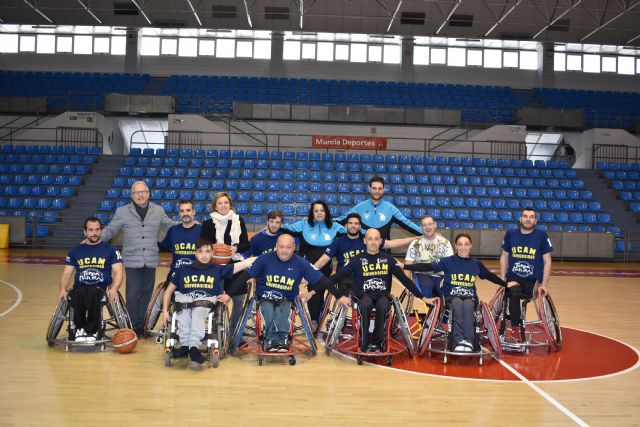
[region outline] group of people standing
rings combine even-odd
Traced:
[[[349,304],[349,294],[358,299],[360,308],[366,311],[375,307],[383,312],[388,309],[392,275],[417,296],[428,302],[440,297],[465,308],[468,299],[476,299],[475,280],[479,277],[507,287],[507,296],[531,296],[534,286],[546,289],[550,274],[552,246],[545,232],[535,228],[537,215],[532,208],[522,210],[519,227],[508,231],[503,242],[499,277],[488,271],[480,261],[471,258],[471,237],[463,233],[455,237],[456,255],[450,242],[437,232],[437,226],[433,216],[422,217],[420,227],[405,217],[398,208],[384,199],[384,179],[374,176],[369,183],[370,198],[356,205],[343,216],[333,219],[328,205],[322,200],[312,201],[307,218],[293,223],[284,223],[284,216],[277,210],[268,213],[266,227],[249,239],[245,222],[234,210],[231,196],[224,192],[217,193],[212,200],[212,213],[200,224],[195,219],[194,202],[187,200],[179,202],[180,221],[172,221],[160,206],[149,201],[149,189],[143,181],[134,182],[131,191],[132,203],[118,208],[110,224],[98,233],[85,224],[85,241],[71,251],[60,285],[60,298],[65,297],[70,284],[70,274],[76,269],[75,288],[86,284],[118,290],[123,277],[116,266],[124,262],[126,277],[126,303],[134,328],[141,337],[145,313],[153,290],[159,257],[158,236],[161,229],[168,231],[161,245],[172,253],[173,258],[167,282],[173,285],[168,290],[190,295],[191,299],[215,297],[224,294],[232,299],[231,330],[235,330],[247,291],[247,280],[254,277],[257,281],[256,297],[270,303],[286,300],[298,295],[298,286],[304,277],[311,291],[305,294],[313,323],[318,322],[326,288],[335,294],[343,304]],[[123,235],[122,257],[109,255],[109,261],[100,265],[103,271],[113,271],[97,283],[83,280],[84,265],[79,261],[98,244],[103,245],[121,231]],[[211,270],[212,244],[227,244],[232,255],[232,266],[223,271]],[[286,310],[279,314],[276,303],[269,312],[276,322],[268,339],[274,352],[287,346],[277,321],[284,318]],[[459,327],[455,337],[459,349],[467,347],[469,325],[467,309],[462,308],[454,322]],[[395,260],[385,249],[399,248],[408,245],[403,272]],[[395,223],[420,238],[390,239],[390,228]],[[363,350],[377,351],[380,347],[381,327],[376,320],[372,341]],[[521,326],[518,302],[509,305],[512,325]],[[185,274],[185,266],[198,270],[198,274]],[[337,258],[337,274],[333,274],[332,258]],[[79,313],[76,325],[87,325]],[[94,326],[86,326],[84,333],[93,332]],[[298,254],[293,254],[296,243],[297,239]],[[210,276],[201,272],[210,268]]]

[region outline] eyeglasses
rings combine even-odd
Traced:
[[[132,192],[133,195],[140,196],[144,195],[150,192],[147,190],[142,190],[140,191],[136,191]]]

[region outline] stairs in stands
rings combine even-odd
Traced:
[[[513,89],[513,90],[522,102],[524,107],[539,108],[546,108],[533,92],[531,89]]]
[[[144,95],[163,95],[163,91],[170,77],[155,77],[151,76],[149,80],[142,93]]]
[[[46,238],[45,246],[66,247],[72,247],[78,244],[83,238],[83,227],[85,219],[96,214],[100,203],[104,198],[107,190],[111,185],[119,170],[122,165],[125,156],[119,155],[101,155],[97,163],[93,165],[90,173],[85,176],[84,185],[78,187],[78,192],[69,201],[68,207],[59,214],[60,222],[56,223],[51,235]]]
[[[584,181],[586,186],[593,194],[594,199],[600,202],[604,210],[611,215],[612,222],[621,228],[623,232],[634,233],[640,233],[640,226],[636,219],[635,214],[628,210],[626,203],[617,197],[616,192],[607,186],[607,181],[600,177],[598,170],[588,169],[576,169],[577,176]]]

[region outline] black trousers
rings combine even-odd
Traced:
[[[319,292],[307,301],[310,316],[312,321],[319,321],[320,314],[322,310],[326,292]],[[332,272],[332,266],[330,262],[320,270],[325,277],[329,277]],[[307,258],[313,265],[317,259],[314,260]]]
[[[533,291],[536,284],[536,280],[528,280],[508,278],[507,281],[518,281],[518,285],[510,288],[506,288],[506,298],[508,298],[509,316],[512,327],[522,325],[521,312],[521,300],[526,299],[531,299],[533,296]]]
[[[382,344],[385,332],[385,326],[387,314],[390,308],[391,300],[389,294],[384,293],[380,294],[366,293],[359,297],[358,304],[359,312],[361,316],[361,337],[362,335],[361,348],[365,352],[370,341],[377,344]],[[370,317],[375,307],[376,315],[374,321],[374,329],[370,340],[369,337]]]
[[[101,324],[101,302],[105,295],[104,289],[94,286],[76,286],[68,293],[68,301],[73,310],[73,320],[75,324],[76,330],[80,329],[84,329],[87,334],[92,335],[99,331]]]

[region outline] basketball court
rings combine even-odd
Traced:
[[[285,359],[267,360],[264,366],[258,366],[254,356],[224,358],[219,368],[194,373],[186,362],[176,361],[170,369],[164,366],[163,347],[150,338],[139,342],[134,354],[120,355],[109,349],[103,353],[46,346],[45,333],[55,305],[64,251],[11,249],[0,254],[0,367],[4,385],[0,393],[1,425],[116,425],[120,424],[169,425],[177,423],[255,425],[295,424],[316,425],[410,425],[425,424],[448,425],[638,425],[640,409],[639,371],[640,321],[636,313],[640,302],[640,265],[554,261],[550,288],[563,325],[564,346],[560,354],[537,350],[528,355],[508,354],[499,361],[491,359],[479,366],[476,359],[452,359],[445,365],[440,357],[407,359],[397,357],[392,367],[367,364],[360,366],[348,358],[325,355],[321,348],[315,358],[298,357],[298,365],[290,366]],[[478,285],[482,300],[488,300],[493,292],[493,285],[484,281]],[[157,277],[164,277],[169,259],[165,258]],[[495,271],[496,261],[486,262]]]

